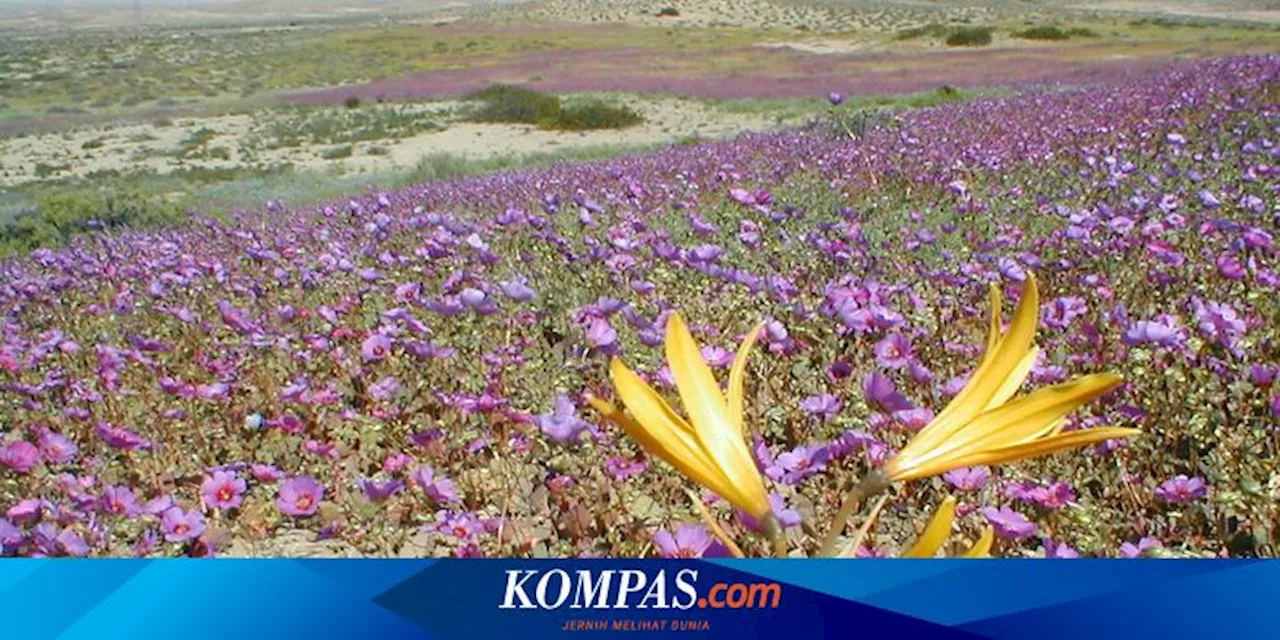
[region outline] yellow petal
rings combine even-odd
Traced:
[[[702,358],[699,348],[679,314],[673,312],[668,321],[665,347],[668,361],[684,406],[698,442],[729,481],[751,504],[742,508],[757,518],[762,517],[771,511],[762,479],[739,428],[730,417],[724,398],[710,368]]]
[[[622,412],[602,401],[592,403],[603,414],[612,419],[645,449],[664,460],[696,482],[710,489],[735,505],[749,503],[700,446],[683,419],[678,416],[655,391],[619,360],[615,358],[611,363],[611,374],[618,396],[635,418],[615,418]]]
[[[743,400],[746,362],[751,349],[764,327],[763,321],[755,327],[746,337],[740,346],[730,371],[728,386],[728,396],[727,400],[730,417],[739,430],[745,437]]]
[[[913,558],[933,558],[948,538],[953,521],[956,501],[954,497],[948,495],[939,506],[917,541],[909,550],[902,554],[902,557]]]
[[[994,538],[992,526],[985,526],[979,538],[970,549],[965,552],[959,557],[966,558],[990,558],[990,549],[993,543]]]
[[[983,411],[991,410],[1005,403],[1016,394],[1033,368],[1039,352],[1038,347],[1032,346],[1018,363],[996,392],[984,407]]]
[[[983,362],[984,363],[995,354],[1001,334],[1002,293],[1000,286],[992,282],[989,286],[989,301],[990,305],[989,328]]]
[[[977,453],[958,461],[960,466],[1000,464],[1044,456],[1067,449],[1076,448],[1108,440],[1132,437],[1143,432],[1136,429],[1116,427],[1098,427],[1062,433],[1026,442],[993,449]]]
[[[939,414],[906,445],[899,455],[913,457],[934,447],[946,439],[979,414],[1002,388],[1010,377],[1014,375],[1033,342],[1038,322],[1039,296],[1035,277],[1029,273],[1009,332],[997,341],[994,351],[985,355],[982,362],[964,387]],[[999,302],[999,296],[995,294],[991,296],[993,304]],[[993,317],[992,324],[997,324],[999,319]],[[999,309],[993,309],[993,314],[998,315]]]
[[[1122,382],[1122,378],[1114,374],[1094,374],[1066,383],[1045,388],[980,415],[943,443],[917,456],[904,458],[900,453],[890,470],[895,481],[919,476],[908,469],[924,466],[936,468],[938,462],[947,469],[965,465],[954,464],[956,460],[987,450],[1020,443],[1047,434],[1059,420],[1080,406],[1106,393]]]

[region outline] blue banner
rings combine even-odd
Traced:
[[[3,636],[31,640],[46,638],[176,637],[229,639],[334,638],[542,638],[597,633],[676,633],[717,638],[845,638],[890,632],[912,638],[1078,638],[1083,636],[1141,638],[1274,637],[1273,605],[1280,596],[1280,562],[1241,560],[1049,561],[881,560],[833,561],[744,560],[721,561],[573,560],[44,560],[7,560],[0,564],[0,610],[6,614]]]

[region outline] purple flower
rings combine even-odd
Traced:
[[[149,501],[142,506],[142,511],[150,515],[159,516],[169,509],[176,505],[172,497],[168,495],[161,495]]]
[[[102,510],[106,513],[132,518],[140,513],[141,509],[137,503],[137,495],[127,487],[116,485],[106,487],[103,491],[101,502]]]
[[[454,484],[451,480],[442,476],[437,477],[432,468],[427,465],[423,465],[410,474],[410,478],[429,498],[438,503],[443,504],[456,503],[461,501]]]
[[[19,474],[28,474],[40,463],[40,452],[36,446],[24,440],[16,440],[0,450],[0,463]]]
[[[253,464],[250,470],[252,476],[256,481],[267,483],[279,481],[285,477],[285,473],[273,465],[263,464]]]
[[[312,476],[297,476],[285,481],[279,488],[276,504],[280,511],[288,515],[299,517],[307,517],[315,514],[325,492],[324,488]]]
[[[538,427],[554,441],[560,444],[576,444],[582,432],[588,429],[590,425],[578,417],[574,404],[565,394],[557,394],[554,410],[550,413],[537,416],[534,420]]]
[[[838,360],[831,363],[826,370],[828,380],[834,383],[845,380],[853,374],[854,370],[852,365],[844,361]]]
[[[392,346],[392,340],[387,336],[380,333],[371,333],[363,342],[361,346],[361,357],[365,363],[379,362],[387,358],[390,354]]]
[[[864,380],[864,393],[869,403],[889,412],[908,410],[914,408],[911,402],[898,392],[892,380],[878,372],[872,371]]]
[[[400,389],[400,384],[394,376],[386,376],[376,382],[368,388],[368,395],[375,400],[384,401],[391,398]]]
[[[596,317],[591,319],[590,323],[586,331],[586,339],[591,346],[597,348],[605,348],[610,347],[615,344],[617,337],[617,332],[604,318]]]
[[[962,467],[951,470],[943,474],[943,479],[958,491],[969,492],[980,490],[985,487],[991,477],[988,467],[980,466],[978,467]]]
[[[403,482],[395,479],[391,479],[379,481],[371,479],[363,478],[359,482],[359,486],[366,497],[373,501],[381,501],[386,499],[401,491],[405,486]]]
[[[25,535],[22,530],[7,519],[0,518],[0,554],[8,553],[12,548],[19,546],[23,542]]]
[[[72,440],[54,431],[47,429],[40,429],[38,440],[40,451],[46,461],[57,464],[66,464],[75,458],[78,452],[78,447]]]
[[[174,506],[165,511],[161,517],[161,527],[164,533],[164,539],[169,542],[187,542],[201,535],[205,528],[205,522],[203,516],[195,510],[185,511],[180,507]]]
[[[729,366],[732,362],[734,358],[734,354],[720,346],[709,345],[701,348],[700,353],[707,365],[713,368],[724,368]]]
[[[647,468],[647,464],[642,460],[629,458],[622,456],[611,456],[606,462],[606,470],[615,481],[621,481],[644,472]]]
[[[6,517],[11,520],[21,522],[37,520],[41,515],[46,502],[36,498],[28,498],[20,501],[10,507],[6,512]]]
[[[1252,364],[1249,370],[1249,379],[1252,384],[1259,387],[1268,387],[1275,381],[1279,368],[1273,365],[1267,364]]]
[[[241,503],[243,495],[247,488],[246,482],[234,473],[218,469],[205,479],[201,487],[201,494],[207,506],[218,509],[229,509],[238,507]]]
[[[108,446],[126,450],[150,449],[152,445],[151,441],[129,430],[112,425],[104,421],[99,421],[96,426],[96,431],[99,436]]]
[[[780,454],[774,459],[773,463],[764,470],[765,474],[772,479],[788,484],[796,484],[808,477],[825,470],[829,455],[829,450],[827,446],[813,445],[802,445],[793,450]]]
[[[718,557],[727,555],[721,545],[701,525],[682,524],[677,527],[674,535],[665,529],[658,531],[654,537],[654,543],[663,558],[689,558]]]
[[[981,512],[991,524],[997,536],[1003,539],[1019,540],[1027,538],[1035,534],[1038,526],[1028,520],[1021,514],[1007,507],[996,508],[992,507],[984,507]]]
[[[835,396],[831,394],[820,394],[808,397],[801,401],[800,406],[803,410],[811,416],[823,421],[827,421],[833,419],[839,412],[842,406],[840,400]]]
[[[70,527],[65,528],[56,536],[55,541],[58,551],[64,555],[75,557],[82,557],[86,556],[90,553],[91,549],[82,536]]]
[[[522,277],[518,277],[501,284],[501,288],[504,294],[513,300],[520,302],[524,302],[532,299],[536,296],[534,290],[527,286],[526,279]]]
[[[1173,504],[1187,503],[1199,499],[1207,494],[1207,485],[1204,479],[1200,477],[1189,477],[1181,474],[1167,480],[1153,491],[1157,497],[1166,502]]]
[[[798,511],[787,508],[784,498],[771,491],[768,497],[775,517],[779,525],[784,529],[797,526],[801,523],[801,517]],[[742,511],[738,511],[738,515],[745,527],[750,530],[758,533],[762,530],[758,521],[751,515]]]
[[[1127,558],[1137,558],[1147,555],[1148,550],[1162,548],[1163,546],[1160,540],[1156,538],[1148,536],[1140,539],[1136,544],[1127,542],[1121,545],[1120,550],[1121,555]]]
[[[829,103],[833,106],[838,106],[844,102],[844,97],[841,93],[835,92],[830,92],[827,97]]]
[[[893,412],[892,418],[904,427],[910,430],[919,430],[925,427],[934,417],[932,410],[925,408],[916,408]]]
[[[1076,500],[1077,496],[1074,490],[1069,484],[1062,482],[1055,482],[1046,487],[1037,487],[1029,491],[1027,495],[1027,500],[1047,509],[1059,509]]]
[[[1122,342],[1127,345],[1134,346],[1145,344],[1153,344],[1164,347],[1176,348],[1186,340],[1176,318],[1165,313],[1150,321],[1136,321],[1127,328],[1122,338]]]
[[[875,344],[874,351],[877,361],[882,366],[897,369],[906,367],[913,359],[913,350],[909,341],[899,333],[892,333]]]
[[[1049,539],[1045,539],[1044,543],[1045,547],[1045,557],[1052,559],[1075,559],[1080,557],[1078,552],[1067,544],[1059,542]]]

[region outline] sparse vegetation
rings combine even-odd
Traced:
[[[1081,37],[1085,38],[1098,37],[1097,33],[1087,28],[1070,28],[1066,29],[1055,26],[1035,26],[1012,34],[1016,37],[1029,40],[1060,41],[1068,40],[1074,37]]]
[[[950,31],[944,41],[947,46],[958,47],[962,46],[967,47],[978,47],[990,44],[992,40],[993,29],[989,27],[960,27]]]
[[[598,100],[564,106],[558,97],[517,86],[498,85],[468,94],[466,99],[480,103],[470,114],[470,119],[479,122],[521,123],[535,125],[543,129],[575,131],[626,128],[643,122],[643,117],[631,107],[611,105]]]

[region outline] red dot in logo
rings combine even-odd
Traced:
[[[707,605],[707,601],[705,597],[703,598],[699,598],[698,602],[697,603],[699,608],[705,608]]]

